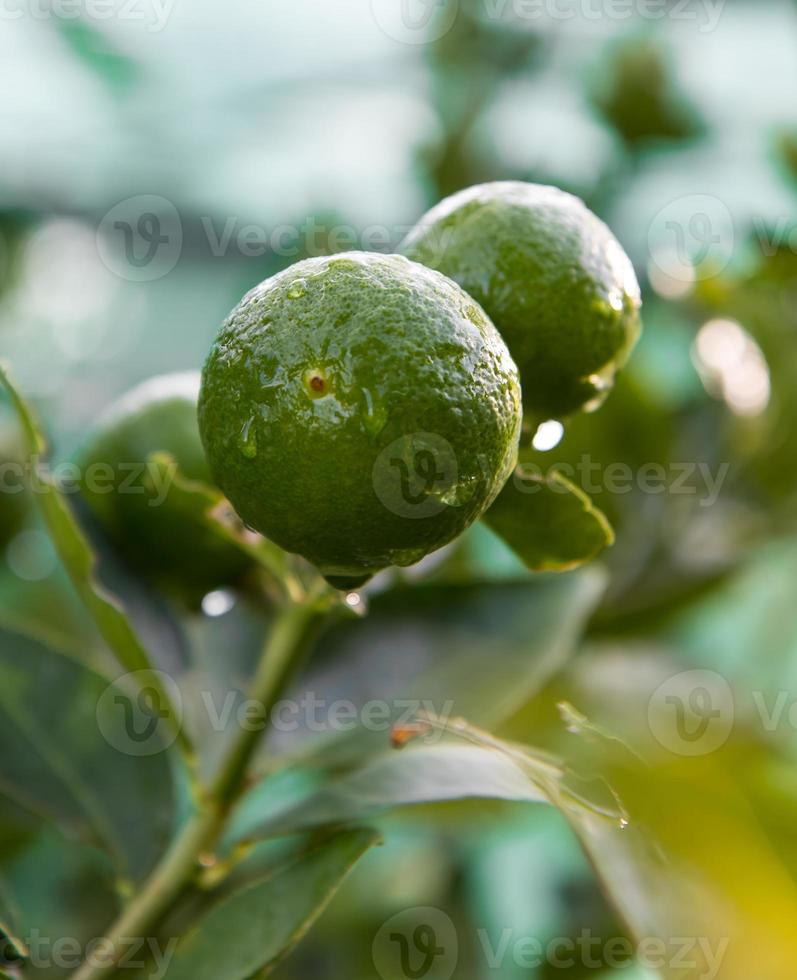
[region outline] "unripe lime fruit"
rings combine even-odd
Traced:
[[[479,306],[452,281],[405,258],[354,252],[302,261],[250,291],[227,318],[205,364],[199,403],[200,431],[214,477],[244,521],[288,551],[305,556],[335,585],[352,588],[386,565],[410,565],[455,538],[486,510],[509,476],[516,459],[520,422],[520,394],[516,368],[498,332]]]
[[[196,418],[199,372],[184,372],[153,377],[128,392],[107,410],[80,455],[81,490],[96,518],[120,554],[149,579],[193,602],[214,588],[231,583],[247,569],[249,562],[238,550],[214,534],[180,504],[164,471],[153,465],[151,455],[161,451],[175,458],[180,476],[212,485],[212,480],[200,440]]]
[[[442,201],[421,219],[402,244],[401,252],[453,279],[480,303],[503,337],[521,373],[524,412],[541,420],[597,407],[610,390],[616,371],[625,363],[640,331],[640,292],[631,262],[610,230],[579,199],[556,188],[520,182],[496,182],[471,187]]]

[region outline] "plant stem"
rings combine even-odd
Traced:
[[[265,650],[253,679],[250,697],[263,705],[263,720],[267,720],[311,641],[325,613],[310,599],[305,603],[289,604],[274,624]],[[235,800],[262,734],[262,729],[254,725],[248,730],[242,728],[226,755],[213,782],[209,797],[224,810]]]
[[[302,603],[291,603],[282,609],[271,630],[252,684],[249,696],[263,705],[264,725],[241,728],[232,742],[210,786],[197,800],[197,810],[176,837],[170,848],[106,935],[102,956],[97,954],[95,963],[86,962],[73,974],[73,980],[101,980],[113,973],[130,940],[145,938],[156,924],[160,923],[196,875],[199,855],[214,848],[224,827],[227,815],[243,789],[250,763],[266,727],[265,723],[326,613],[326,605],[309,599]]]

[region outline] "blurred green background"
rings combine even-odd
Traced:
[[[428,976],[474,978],[699,977],[787,979],[797,974],[797,777],[797,614],[797,6],[790,0],[503,2],[499,0],[294,0],[287,2],[142,0],[114,9],[1,6],[0,28],[0,351],[43,418],[58,460],[69,460],[102,408],[133,384],[158,372],[198,368],[224,316],[248,287],[304,256],[357,248],[392,251],[424,209],[457,189],[483,180],[520,179],[556,184],[584,198],[627,248],[643,284],[645,334],[611,398],[598,413],[541,429],[525,460],[541,467],[563,464],[615,524],[617,543],[594,568],[555,578],[530,576],[482,526],[415,569],[382,575],[371,588],[371,617],[333,632],[300,685],[360,702],[390,696],[448,663],[455,710],[501,734],[567,755],[578,738],[561,722],[555,704],[567,700],[632,751],[589,737],[578,771],[613,786],[642,833],[631,847],[596,835],[588,858],[556,809],[523,803],[471,802],[412,808],[379,818],[388,842],[365,858],[310,936],[278,970],[278,977],[401,978],[379,958],[380,929],[392,916],[428,906],[451,919],[460,955],[438,957]],[[1,495],[0,643],[15,644],[23,633],[102,663],[103,655],[23,494]],[[245,676],[249,646],[268,610],[228,594],[211,596],[202,614],[179,611],[118,568],[110,568],[166,669],[184,672],[186,688],[224,668]],[[80,886],[74,842],[20,819],[9,791],[0,880],[20,885],[51,928],[80,936],[102,927],[101,886]],[[705,938],[725,954],[717,968],[605,962],[607,940],[638,935]],[[601,939],[597,961],[534,965],[513,953],[517,940],[577,938],[585,929]],[[689,733],[711,728],[710,743],[679,735],[668,698],[683,697]],[[0,415],[3,459],[19,457],[15,422]],[[310,744],[293,733],[272,743],[291,760]]]

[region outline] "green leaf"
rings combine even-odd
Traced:
[[[389,751],[368,762],[362,767],[333,780],[330,785],[311,797],[301,799],[257,822],[255,807],[248,807],[250,823],[246,823],[247,814],[242,814],[238,821],[238,832],[249,839],[265,838],[323,826],[350,824],[398,807],[467,799],[496,799],[523,802],[546,802],[546,797],[516,762],[491,748],[459,743],[447,742],[435,745],[416,745],[401,751]],[[559,773],[552,762],[552,773]]]
[[[132,755],[124,749],[133,745],[126,727],[130,718],[139,726],[142,720],[138,703],[128,699],[105,678],[71,657],[56,653],[32,638],[3,633],[0,641],[0,792],[35,816],[51,820],[84,841],[103,848],[111,855],[121,877],[139,879],[152,867],[169,840],[176,819],[174,777],[177,761],[166,750],[147,755]]]
[[[31,411],[9,378],[5,368],[0,364],[0,381],[7,391],[21,423],[30,456],[29,467],[31,490],[39,506],[50,536],[73,584],[105,641],[123,666],[130,671],[151,670],[150,658],[133,629],[119,600],[100,585],[95,574],[96,558],[66,500],[44,465],[48,449],[46,441]],[[167,711],[174,724],[179,725],[173,706],[157,675],[152,675],[150,686],[155,690],[160,702],[159,707]]]
[[[602,596],[606,581],[602,569],[591,568],[566,576],[538,576],[518,582],[484,585],[417,585],[375,596],[365,620],[343,623],[324,634],[324,660],[315,659],[306,678],[306,690],[324,692],[328,704],[344,698],[361,707],[374,700],[388,704],[392,718],[374,734],[379,752],[386,746],[391,721],[400,721],[410,702],[440,713],[465,716],[482,726],[494,727],[521,708],[570,657],[589,617]],[[303,760],[323,764],[325,760],[304,755]],[[358,728],[351,736],[361,741],[364,733]]]
[[[40,830],[26,844],[0,856],[0,897],[7,903],[13,918],[14,944],[30,957],[29,974],[26,970],[22,975],[51,980],[71,975],[79,964],[81,953],[87,945],[101,935],[118,912],[119,901],[114,889],[113,875],[107,858],[95,849],[66,839],[50,829]],[[10,976],[17,978],[21,975],[12,968]]]
[[[354,864],[378,839],[378,835],[371,830],[356,830],[334,836],[289,859],[264,876],[225,896],[206,913],[182,939],[169,963],[164,980],[246,980],[256,974],[260,977],[268,975],[294,947],[314,923]]]
[[[573,569],[591,560],[605,548],[614,544],[614,535],[608,520],[583,491],[554,470],[544,475],[527,473],[518,468],[482,520],[518,555],[530,571],[565,571]]]
[[[566,576],[537,576],[520,582],[477,586],[420,585],[375,596],[368,617],[355,623],[342,623],[324,634],[323,655],[313,659],[301,685],[304,692],[324,691],[322,709],[340,701],[353,705],[359,723],[340,732],[332,726],[321,736],[314,734],[285,761],[280,770],[255,784],[240,805],[225,843],[233,843],[316,789],[319,770],[348,771],[381,754],[389,744],[390,728],[414,709],[424,708],[442,715],[467,717],[494,729],[523,708],[571,655],[586,623],[603,593],[605,578],[601,568],[591,568]],[[385,711],[369,724],[363,723],[370,705]],[[273,737],[268,745],[272,753],[285,746]],[[292,787],[287,797],[274,783]],[[294,700],[300,704],[302,691],[295,691]]]
[[[682,980],[702,975],[733,978],[793,976],[797,939],[793,926],[797,912],[797,893],[777,843],[763,827],[740,783],[739,776],[746,760],[736,743],[694,758],[671,753],[639,759],[617,738],[597,728],[567,705],[561,705],[572,744],[567,755],[579,769],[603,780],[623,806],[623,821],[590,819],[586,812],[565,799],[560,807],[588,855],[607,896],[637,943],[654,936],[664,943],[662,978]],[[701,937],[690,952],[691,968],[676,955],[680,944],[675,937]],[[780,820],[791,825],[781,801]]]
[[[169,453],[157,452],[148,457],[148,464],[162,471],[163,485],[170,486],[170,501],[173,506],[182,508],[214,534],[235,547],[271,574],[277,583],[293,586],[288,569],[288,554],[264,537],[246,528],[237,516],[229,503],[219,490],[200,481],[189,479],[179,472],[176,461]],[[294,598],[299,598],[298,593],[294,593]]]

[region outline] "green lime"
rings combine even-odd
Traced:
[[[403,257],[359,253],[304,260],[249,292],[226,320],[205,364],[199,402],[200,431],[214,477],[244,521],[288,551],[307,557],[335,586],[353,587],[388,565],[409,565],[455,538],[485,511],[507,479],[516,459],[520,424],[520,395],[516,369],[502,339],[480,307],[452,281]]]
[[[593,102],[631,148],[652,140],[684,140],[699,134],[701,125],[696,113],[676,87],[673,73],[660,43],[652,38],[636,36],[624,39],[612,49],[612,60],[606,67],[604,77],[591,86]]]
[[[520,371],[524,412],[540,421],[598,407],[611,388],[616,371],[625,363],[640,331],[640,292],[631,262],[609,229],[579,199],[555,188],[519,182],[496,182],[471,187],[444,200],[424,216],[403,242],[402,251],[413,259],[440,271],[460,284],[484,308],[504,338]]]
[[[120,554],[155,583],[193,601],[215,588],[233,582],[250,564],[238,550],[215,535],[182,508],[172,491],[167,473],[152,463],[151,455],[160,451],[175,457],[180,475],[212,486],[212,480],[200,440],[196,418],[199,372],[186,372],[153,377],[126,393],[106,411],[79,457],[81,489],[91,509]]]

